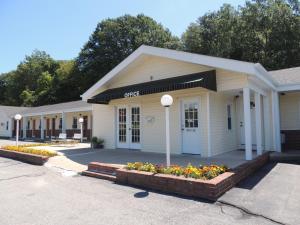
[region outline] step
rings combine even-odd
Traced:
[[[279,162],[291,162],[300,163],[300,152],[298,153],[286,153],[282,152],[284,153],[271,153],[270,156],[270,161]]]
[[[96,178],[101,179],[108,180],[114,182],[116,181],[116,176],[108,174],[102,173],[91,171],[90,171],[86,170],[88,171],[84,171],[83,170],[82,175]]]

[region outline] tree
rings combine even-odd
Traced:
[[[300,31],[299,0],[256,0],[254,1],[247,1],[244,7],[239,7],[236,11],[230,5],[224,5],[219,11],[207,14],[199,18],[197,22],[190,25],[182,38],[185,50],[198,53],[252,62],[259,62],[269,70],[300,66]]]
[[[236,33],[238,21],[238,13],[233,7],[228,4],[224,4],[218,12],[208,13],[198,19],[196,23],[192,23],[182,37],[184,47],[186,51],[228,58],[236,58]]]
[[[144,44],[159,47],[175,49],[181,48],[179,39],[173,36],[168,29],[166,29],[151,18],[143,15],[134,16],[126,15],[118,18],[104,20],[99,23],[88,41],[82,49],[76,61],[78,69],[77,73],[74,73],[81,77],[74,77],[74,82],[80,82],[81,86],[79,92],[83,92],[101,78],[114,67],[139,47]]]

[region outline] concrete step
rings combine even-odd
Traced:
[[[298,152],[281,152],[283,153],[274,152],[270,154],[270,161],[277,162],[287,162],[296,163],[300,163],[300,151]]]
[[[102,173],[91,171],[90,171],[86,170],[88,171],[84,171],[83,170],[82,175],[86,176],[93,177],[100,179],[108,180],[114,182],[116,181],[116,177],[117,176],[113,175]]]

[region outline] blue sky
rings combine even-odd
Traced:
[[[244,5],[245,0],[149,0],[25,0],[0,0],[0,73],[9,71],[13,69],[23,60],[25,55],[30,55],[34,49],[44,50],[56,59],[70,59],[75,58],[83,45],[94,30],[98,22],[104,19],[117,17],[126,14],[136,15],[142,13],[153,18],[164,26],[170,29],[173,34],[180,36],[185,30],[188,25],[206,12],[218,10],[221,5],[228,3],[236,7],[239,5]]]

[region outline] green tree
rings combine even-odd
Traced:
[[[246,2],[245,6],[240,7],[236,10],[228,5],[224,5],[219,11],[206,14],[198,19],[197,23],[192,23],[182,37],[185,50],[192,52],[253,62],[260,62],[269,70],[298,66],[300,65],[300,31],[299,0],[256,0]]]
[[[182,36],[184,47],[186,51],[221,57],[230,58],[236,58],[237,53],[236,44],[236,35],[238,20],[238,12],[231,6],[227,4],[224,4],[219,11],[206,14],[198,19],[196,23],[192,23],[187,30]]]
[[[147,45],[166,48],[177,49],[181,46],[179,39],[173,36],[169,30],[164,28],[161,24],[159,24],[151,18],[143,15],[134,16],[127,15],[113,19],[107,19],[100,22],[91,36],[89,40],[82,49],[77,60],[78,71],[74,74],[79,75],[74,77],[74,82],[81,84],[79,92],[83,92],[97,81],[140,46],[144,44]]]

